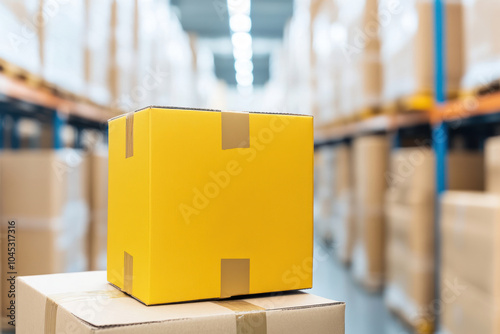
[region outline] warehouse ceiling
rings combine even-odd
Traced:
[[[196,34],[201,37],[202,42],[207,44],[214,53],[215,61],[215,68],[217,77],[232,85],[236,85],[233,51],[231,41],[231,35],[229,27],[229,17],[226,0],[171,0],[171,4],[177,8],[178,15],[185,30]],[[283,36],[284,26],[293,13],[293,0],[252,0],[250,15],[252,22],[251,34],[253,41],[253,73],[254,79],[253,84],[257,86],[265,84],[269,78],[269,55],[280,42]]]

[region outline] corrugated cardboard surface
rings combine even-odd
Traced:
[[[313,126],[312,117],[292,115],[249,113],[250,148],[222,149],[222,112],[151,107],[134,113],[134,155],[126,159],[126,118],[122,117],[111,120],[109,124],[109,193],[108,238],[108,280],[123,289],[124,251],[133,256],[133,295],[147,304],[153,304],[221,297],[221,259],[250,259],[249,293],[257,293],[310,288],[312,284],[313,210]],[[300,268],[300,276],[292,271],[296,267]]]
[[[312,333],[323,334],[344,334],[344,320],[345,304],[298,292],[281,294],[274,296],[229,300],[221,304],[208,301],[146,307],[139,302],[119,292],[107,283],[105,271],[84,273],[26,277],[18,279],[18,319],[17,334],[42,334],[47,320],[54,323],[57,334],[70,328],[79,333],[97,333],[101,332],[112,333],[216,333],[241,334],[247,332],[237,332],[237,315],[244,315],[253,312],[236,307],[243,302],[257,310],[266,312],[267,334],[281,333],[300,334]],[[47,313],[47,299],[53,300],[57,305],[56,318]]]
[[[2,183],[0,198],[2,218],[1,232],[2,240],[2,254],[7,254],[8,243],[6,233],[8,220],[16,220],[16,262],[15,271],[20,275],[32,275],[71,271],[87,270],[87,229],[89,221],[88,210],[88,193],[87,160],[83,152],[73,150],[43,151],[3,152],[0,156],[0,170]],[[6,284],[9,270],[4,258],[2,262],[1,284],[2,288],[2,314],[5,315],[7,305],[9,301],[7,292],[10,285]]]

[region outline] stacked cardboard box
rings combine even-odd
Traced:
[[[476,192],[447,192],[442,199],[442,256],[441,279],[441,300],[443,301],[442,328],[453,334],[478,333],[491,334],[500,332],[500,292],[498,283],[500,279],[498,268],[500,251],[499,247],[500,243],[500,197],[496,194]]]
[[[434,31],[433,27],[434,13],[434,5],[432,1],[424,0],[413,0],[397,2],[390,0],[381,0],[379,12],[381,35],[381,53],[383,65],[383,95],[384,103],[391,103],[401,98],[416,98],[412,103],[412,107],[429,109],[432,105],[432,93],[434,89]],[[462,24],[462,3],[451,0],[444,1],[446,16],[445,38],[446,44],[446,86],[449,92],[458,92],[463,71]]]
[[[276,334],[280,333],[301,334],[312,332],[318,334],[344,334],[345,304],[299,292],[285,293],[272,296],[247,297],[243,299],[175,304],[148,307],[120,292],[107,284],[105,271],[85,273],[24,277],[18,280],[18,302],[19,306],[16,333],[25,334],[60,333],[66,332],[79,333],[214,333],[259,333]]]
[[[82,271],[87,269],[87,258],[88,192],[87,161],[82,152],[73,150],[47,151],[4,152],[0,157],[0,169],[2,184],[0,197],[2,218],[2,267],[1,274],[2,316],[4,323],[10,321],[10,305],[15,308],[14,294],[9,293],[14,283],[15,276],[45,274],[73,271]]]
[[[386,176],[388,168],[389,140],[384,136],[369,136],[355,139],[353,145],[354,189],[354,207],[356,235],[352,261],[354,277],[366,288],[371,291],[379,290],[383,285],[384,263],[384,237],[385,231],[383,201],[386,188]]]
[[[500,23],[496,14],[500,11],[500,2],[493,0],[476,0],[463,2],[464,8],[463,12],[464,18],[464,45],[465,71],[462,83],[462,87],[464,91],[470,91],[476,89],[481,86],[489,84],[493,81],[500,79],[500,42],[495,33],[500,27]]]
[[[343,264],[348,264],[351,262],[355,233],[354,212],[352,202],[353,196],[353,189],[351,163],[351,148],[346,144],[340,144],[335,149],[334,175],[333,206],[333,228],[335,239],[337,255]]]
[[[500,137],[492,137],[486,143],[486,192],[449,192],[444,195],[441,202],[442,210],[441,223],[442,239],[441,298],[444,302],[443,309],[443,328],[452,333],[457,334],[474,332],[487,333],[498,333],[500,329],[500,291],[498,287],[500,276],[498,269],[500,237],[500,185],[499,181],[500,163]]]
[[[107,257],[107,214],[108,192],[108,158],[107,147],[99,147],[88,154],[90,175],[90,214],[89,237],[89,266],[90,270],[105,270]]]
[[[389,174],[389,188],[386,194],[386,218],[387,224],[386,275],[387,288],[385,292],[385,301],[388,306],[399,314],[408,323],[420,331],[431,328],[433,321],[433,315],[431,307],[435,295],[434,290],[434,239],[435,161],[433,152],[429,149],[420,147],[397,150],[392,156],[391,170]],[[474,190],[483,190],[483,170],[482,155],[477,153],[457,152],[451,152],[448,157],[449,178],[448,185],[449,189]],[[468,180],[465,184],[462,179]]]

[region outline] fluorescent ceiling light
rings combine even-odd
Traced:
[[[243,14],[250,15],[251,4],[251,0],[227,0],[229,13],[231,16],[239,14]]]
[[[231,38],[233,46],[236,49],[244,49],[251,48],[252,44],[252,38],[250,34],[248,33],[242,32],[233,33],[233,34]]]
[[[233,49],[233,55],[236,61],[237,60],[248,60],[252,59],[253,53],[251,48],[247,48],[245,49]]]
[[[231,16],[230,19],[230,29],[234,32],[243,32],[247,33],[251,31],[252,22],[250,16],[249,16],[245,14],[236,14],[238,15]]]
[[[245,86],[251,86],[253,83],[254,78],[252,73],[245,73],[237,72],[236,75],[236,80],[238,85]]]
[[[252,73],[253,69],[253,64],[251,60],[247,59],[239,59],[235,61],[234,67],[236,71],[237,72],[248,73]]]

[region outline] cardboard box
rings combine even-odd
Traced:
[[[334,173],[335,177],[333,196],[334,200],[333,213],[333,227],[336,245],[336,252],[340,260],[345,264],[349,264],[351,261],[355,237],[355,228],[353,204],[353,195],[352,166],[351,159],[352,151],[350,147],[345,144],[337,146],[335,150],[336,157]]]
[[[500,250],[499,230],[500,226],[500,195],[475,192],[447,192],[442,198],[442,219],[441,223],[442,233],[442,266],[453,271],[463,280],[475,286],[482,292],[500,300],[500,290],[497,283],[500,278],[499,268]]]
[[[441,289],[442,310],[441,325],[444,333],[462,334],[477,333],[492,334],[499,333],[500,329],[500,312],[499,299],[487,294],[468,282],[455,272],[446,268],[442,268]]]
[[[353,273],[356,279],[372,292],[378,290],[383,286],[385,247],[384,196],[387,184],[386,175],[388,168],[389,142],[385,136],[368,136],[355,139],[353,146],[354,182],[354,191],[356,230],[356,240],[353,253]]]
[[[90,168],[90,215],[89,238],[89,266],[90,270],[105,270],[107,259],[107,232],[108,178],[108,156],[107,147],[103,147],[95,150],[89,154]]]
[[[38,151],[27,151],[3,152],[0,156],[0,169],[2,184],[0,188],[0,210],[2,214],[1,235],[2,255],[7,254],[14,257],[10,262],[6,261],[7,257],[2,258],[1,282],[2,308],[3,319],[11,313],[7,309],[13,299],[9,293],[11,286],[10,280],[12,272],[22,275],[34,275],[87,270],[87,232],[89,220],[88,207],[88,190],[87,161],[82,152],[74,150],[40,150]],[[11,234],[10,241],[7,234]]]
[[[487,140],[485,144],[485,157],[486,187],[486,191],[495,193],[500,194],[500,137],[492,137]]]
[[[262,296],[251,298],[187,303],[171,305],[146,306],[122,293],[107,284],[105,271],[69,274],[25,277],[17,278],[18,299],[17,334],[58,333],[66,332],[79,333],[201,333],[251,333],[274,334],[282,333],[299,334],[313,333],[318,334],[344,334],[345,304],[299,292],[283,293],[272,296]]]
[[[110,282],[148,305],[258,293],[310,288],[312,284],[313,213],[313,138],[312,117],[284,114],[222,112],[214,110],[191,110],[150,107],[109,121],[108,278]]]

